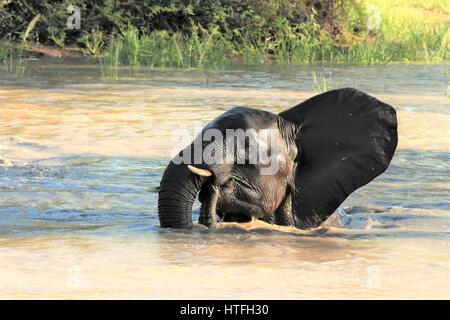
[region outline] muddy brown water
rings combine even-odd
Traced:
[[[119,80],[106,79],[97,66],[86,60],[43,60],[32,62],[27,75],[19,79],[0,72],[0,298],[328,298],[450,298],[450,143],[450,112],[445,71],[449,65],[396,64],[385,66],[361,67],[356,66],[289,68],[270,66],[247,67],[235,65],[223,70],[184,70],[139,68],[133,71],[121,70]],[[349,197],[332,219],[319,229],[303,231],[261,224],[225,225],[213,231],[199,227],[183,232],[159,229],[157,215],[157,195],[150,190],[157,185],[169,158],[193,137],[196,131],[215,117],[233,106],[242,105],[278,112],[312,96],[311,71],[331,77],[328,84],[333,88],[352,86],[365,91],[397,107],[399,123],[399,148],[387,172]]]

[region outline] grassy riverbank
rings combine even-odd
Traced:
[[[76,45],[83,54],[98,56],[103,66],[113,68],[121,66],[204,67],[222,67],[235,58],[250,64],[273,63],[293,65],[325,62],[330,63],[372,64],[396,61],[410,62],[414,61],[437,62],[450,59],[450,0],[397,0],[393,1],[369,0],[309,1],[305,0],[261,1],[248,0],[239,2],[233,0],[205,2],[180,0],[165,5],[166,1],[153,1],[151,7],[142,7],[143,13],[136,4],[126,8],[113,1],[107,1],[100,5],[94,5],[91,9],[101,12],[95,17],[81,15],[84,27],[74,33],[63,26],[55,27],[65,21],[67,13],[61,11],[66,3],[54,6],[55,15],[52,19],[59,22],[52,22],[48,15],[50,11],[43,12],[38,5],[32,7],[37,10],[31,14],[42,15],[28,36],[29,40],[20,44],[31,50],[43,43],[57,46]],[[5,67],[11,61],[11,46],[0,46],[0,59]],[[17,43],[23,36],[10,32],[9,43]],[[83,11],[89,9],[89,1],[76,1]],[[0,7],[0,14],[8,11],[8,4]],[[4,41],[9,35],[2,34]]]
[[[375,1],[366,2],[367,12],[376,16],[367,18],[369,22],[375,24],[372,30],[354,31],[345,30],[337,36],[323,29],[313,15],[308,21],[294,27],[280,24],[280,29],[270,37],[260,40],[242,38],[238,40],[231,41],[215,28],[207,30],[194,26],[189,36],[177,33],[156,32],[138,37],[138,31],[133,26],[127,29],[108,46],[104,56],[110,65],[150,65],[178,67],[211,66],[223,65],[232,57],[239,57],[248,63],[262,63],[303,64],[321,62],[363,64],[385,63],[393,61],[410,62],[414,61],[435,62],[449,59],[450,55],[449,9],[450,5],[445,7],[445,1],[434,1],[434,6],[430,3],[425,4],[419,1],[410,2],[404,1],[391,2]]]

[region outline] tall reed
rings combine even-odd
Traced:
[[[226,53],[229,49],[229,44],[220,33],[217,28],[207,30],[193,24],[191,36],[187,36],[180,33],[168,34],[166,31],[154,32],[148,35],[139,36],[137,29],[131,26],[124,30],[116,37],[112,40],[103,55],[103,64],[110,67],[127,66],[137,66],[142,65],[156,67],[181,67],[186,68],[210,66],[222,66],[227,62]]]
[[[26,70],[26,66],[23,60],[23,52],[27,45],[27,40],[33,30],[40,19],[42,17],[38,14],[29,22],[26,29],[21,35],[21,41],[18,47],[17,52],[14,52],[13,48],[4,48],[0,50],[0,62],[3,62],[0,65],[0,69],[6,73],[10,75],[16,76],[20,77],[23,76]]]

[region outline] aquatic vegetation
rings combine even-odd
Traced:
[[[134,26],[130,26],[122,32],[119,56],[123,65],[135,66],[139,64],[139,58],[140,40],[138,36],[137,30]]]
[[[9,56],[9,52],[10,52],[8,48],[1,45],[0,46],[0,62],[1,62],[5,61],[8,57]]]
[[[24,75],[26,68],[26,67],[23,61],[20,57],[15,57],[11,54],[10,53],[9,57],[4,60],[2,64],[0,64],[0,70],[10,75],[18,76],[19,77]]]
[[[103,53],[103,55],[99,60],[101,67],[101,69],[103,76],[109,79],[116,80],[119,78],[118,69],[120,62],[120,51],[121,53],[123,42],[119,39],[115,39],[114,36],[111,40],[110,44],[107,48]]]
[[[299,24],[294,27],[288,27],[282,24],[282,28],[279,33],[275,36],[271,45],[274,49],[274,53],[276,57],[277,62],[286,64],[312,63],[317,61],[328,60],[332,56],[330,52],[333,48],[330,40],[324,31],[316,21],[313,15],[308,22]]]
[[[23,60],[23,52],[27,45],[27,40],[29,36],[35,27],[41,17],[38,13],[30,22],[29,22],[25,31],[20,34],[21,41],[18,48],[8,47],[3,47],[3,49],[0,49],[0,62],[3,62],[0,66],[0,70],[10,75],[18,76],[19,77],[24,75],[26,68],[26,66]]]
[[[331,78],[331,73],[328,78],[328,79],[321,74],[320,77],[321,78],[318,78],[315,71],[312,71],[311,74],[313,91],[318,92],[316,93],[321,93],[325,92],[329,90],[329,86],[328,83]]]
[[[103,55],[102,60],[104,65],[115,68],[121,66],[136,66],[141,65],[155,67],[153,66],[172,67],[185,67],[183,68],[210,66],[223,66],[226,62],[226,53],[228,49],[228,44],[221,34],[216,28],[209,30],[194,25],[192,36],[186,36],[180,33],[170,34],[164,31],[156,32],[139,37],[137,29],[132,26],[128,26],[119,36],[113,37]]]
[[[104,39],[103,32],[97,30],[93,30],[91,31],[93,32],[84,34],[81,38],[81,41],[84,46],[89,54],[93,56],[101,55],[100,54],[104,45]]]

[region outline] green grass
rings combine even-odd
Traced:
[[[426,1],[412,0],[393,0],[389,1],[377,0],[367,0],[362,2],[368,10],[378,12],[380,19],[377,28],[355,32],[345,32],[340,39],[333,39],[316,24],[312,18],[309,22],[298,26],[297,30],[286,27],[280,31],[268,46],[274,48],[277,63],[288,64],[300,64],[322,62],[358,64],[365,64],[365,65],[398,61],[406,62],[419,61],[431,63],[450,59],[450,0],[430,0]],[[306,30],[303,34],[300,30]]]
[[[201,28],[197,26],[193,26],[193,31],[190,37],[177,33],[169,35],[166,31],[154,32],[148,35],[138,36],[138,31],[132,26],[130,26],[121,32],[121,35],[114,37],[110,42],[101,59],[104,66],[112,67],[131,66],[172,67],[186,68],[223,66],[227,62],[226,54],[229,49],[229,45],[217,29],[207,30]]]
[[[29,22],[25,31],[21,33],[21,41],[18,47],[15,48],[9,44],[4,44],[0,46],[0,70],[1,70],[11,76],[22,77],[26,70],[26,66],[22,58],[24,49],[26,48],[28,38],[31,33],[42,16],[38,14]]]
[[[10,50],[5,46],[0,44],[0,63],[4,62],[9,56]]]
[[[87,53],[93,56],[97,56],[101,54],[102,49],[104,45],[104,37],[103,32],[97,30],[93,30],[91,33],[87,33],[82,36],[80,40],[81,40],[81,42],[84,46]]]
[[[328,79],[322,75],[321,74],[319,79],[314,71],[312,72],[311,73],[311,79],[312,87],[313,91],[317,93],[321,93],[325,92],[329,90],[329,85],[328,83],[331,78],[331,73],[328,78]]]
[[[429,0],[425,1],[417,0],[393,0],[389,1],[377,0],[366,0],[367,3],[378,9],[381,15],[381,23],[379,33],[382,36],[384,45],[390,53],[391,60],[402,61],[414,61],[437,62],[450,59],[450,0]]]
[[[9,55],[9,57],[4,60],[2,64],[0,64],[0,70],[12,76],[21,77],[23,76],[26,70],[26,67],[22,59],[18,57],[14,57],[13,55]]]
[[[4,72],[10,76],[16,76],[20,77],[25,73],[26,67],[20,54],[20,49],[15,48],[13,44],[4,42],[0,42],[0,72]]]
[[[367,14],[356,13],[355,5],[347,8],[340,32],[333,35],[318,23],[314,12],[305,22],[296,24],[284,17],[277,16],[269,23],[258,25],[258,20],[251,20],[256,24],[253,30],[248,23],[245,28],[229,28],[223,25],[212,24],[206,29],[191,20],[184,27],[185,32],[153,31],[149,33],[130,25],[113,34],[97,30],[84,34],[79,41],[89,55],[99,56],[102,69],[108,77],[117,78],[119,67],[135,67],[139,66],[189,68],[222,68],[234,59],[242,61],[247,64],[275,63],[283,65],[297,65],[318,63],[374,64],[382,64],[396,61],[403,62],[413,62],[417,61],[431,63],[450,60],[450,0],[358,0],[359,8]],[[21,73],[23,64],[20,55],[40,18],[38,14],[31,21],[22,35],[16,61],[4,49],[0,49],[0,62],[5,70]],[[374,12],[379,14],[379,25],[369,28],[368,22]],[[242,19],[250,19],[243,14]]]
[[[378,12],[380,16],[379,26],[375,29],[346,32],[338,38],[333,37],[318,24],[312,16],[307,22],[292,26],[281,21],[274,35],[263,40],[257,40],[244,36],[236,30],[232,39],[228,38],[215,27],[209,30],[193,25],[191,35],[177,33],[169,34],[165,30],[139,36],[137,29],[131,26],[124,30],[110,42],[103,56],[103,64],[110,67],[128,66],[177,67],[182,68],[205,67],[223,67],[231,57],[240,59],[246,64],[273,63],[291,65],[308,64],[321,62],[334,63],[363,64],[367,65],[396,61],[409,62],[414,61],[437,62],[449,59],[450,45],[449,17],[450,0],[430,0],[425,3],[417,0],[408,1],[404,0],[383,1],[379,0],[365,0],[362,5]]]

